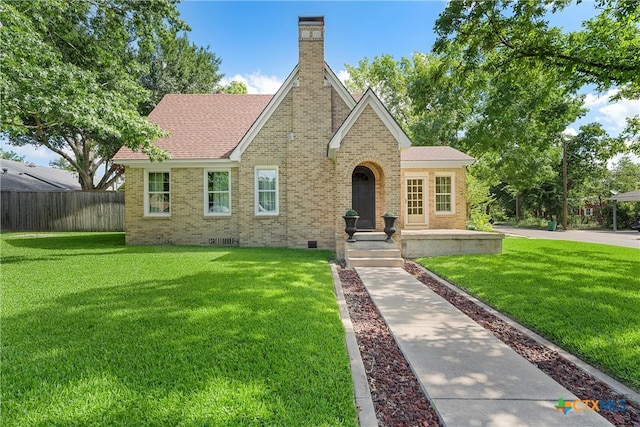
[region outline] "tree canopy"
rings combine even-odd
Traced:
[[[447,58],[459,60],[462,66],[457,68],[455,74],[461,76],[484,69],[500,73],[506,68],[538,68],[552,71],[558,80],[573,91],[592,83],[600,93],[615,88],[613,100],[625,98],[640,99],[640,27],[638,21],[640,14],[640,2],[633,0],[595,0],[592,4],[596,12],[594,17],[583,22],[581,30],[564,32],[562,28],[550,25],[548,16],[566,8],[574,2],[570,0],[540,0],[536,1],[490,0],[483,1],[461,0],[449,3],[436,22],[435,30],[438,37],[434,47],[434,52]],[[637,116],[628,120],[628,127],[623,133],[633,141],[631,149],[640,152],[637,140],[639,127]]]
[[[190,43],[186,34],[176,34],[171,32],[164,34],[150,52],[141,52],[139,59],[142,64],[148,67],[148,72],[142,75],[141,80],[142,85],[151,92],[150,99],[141,107],[141,113],[147,115],[162,98],[165,94],[174,93],[213,93],[219,88],[219,82],[223,76],[218,71],[221,60],[206,48],[200,47]]]
[[[67,160],[77,172],[82,189],[105,189],[123,172],[109,162],[121,146],[126,146],[149,155],[152,159],[161,160],[167,155],[151,143],[164,135],[163,131],[144,117],[165,90],[186,90],[184,81],[204,81],[204,87],[220,78],[217,72],[219,60],[206,50],[191,46],[179,33],[188,29],[172,0],[153,0],[142,2],[127,0],[102,0],[72,2],[60,0],[0,2],[2,21],[0,29],[0,92],[2,96],[2,108],[0,112],[0,129],[9,139],[11,144],[44,146]],[[167,64],[164,77],[157,77],[158,60]],[[94,184],[96,173],[103,164],[106,170],[103,179]],[[202,79],[190,79],[193,74],[207,76]],[[184,58],[177,59],[178,51]]]
[[[637,97],[640,93],[640,59],[637,54],[640,49],[640,29],[638,25],[638,17],[640,13],[640,3],[634,0],[597,0],[592,4],[599,12],[596,16],[583,22],[582,30],[564,33],[561,28],[550,26],[548,21],[549,13],[555,13],[572,4],[573,0],[541,0],[535,1],[489,0],[482,1],[460,0],[450,3],[436,22],[435,29],[438,36],[434,49],[435,53],[447,53],[458,50],[468,62],[474,63],[493,52],[500,52],[505,61],[526,61],[530,63],[538,63],[557,69],[568,80],[579,86],[589,83],[595,84],[601,92],[615,86],[625,89],[619,95]]]

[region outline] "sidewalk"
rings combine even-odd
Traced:
[[[555,231],[551,231],[536,229],[530,229],[500,225],[493,227],[495,230],[506,234],[534,238],[575,241],[583,242],[596,243],[640,249],[640,232],[629,230],[622,230],[615,232],[608,230],[569,230],[565,231],[559,230]]]
[[[400,348],[441,418],[447,426],[577,426],[611,426],[606,420],[593,411],[569,411],[566,415],[554,408],[560,397],[569,402],[579,399],[565,389],[483,328],[414,278],[402,268],[357,267],[356,270],[372,298],[391,330]]]

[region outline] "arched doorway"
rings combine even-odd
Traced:
[[[356,210],[360,217],[357,223],[357,229],[375,229],[375,177],[372,171],[368,168],[364,166],[359,166],[354,169],[352,176],[352,208]]]

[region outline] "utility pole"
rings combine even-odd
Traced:
[[[568,230],[567,229],[568,205],[568,186],[567,147],[567,137],[563,135],[563,149],[562,153],[563,173],[563,213],[562,226],[564,231]]]

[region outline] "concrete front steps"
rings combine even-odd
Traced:
[[[358,241],[350,243],[345,241],[345,260],[348,267],[403,267],[404,261],[397,243],[389,243],[385,242],[386,234],[381,232],[357,232],[353,237]]]

